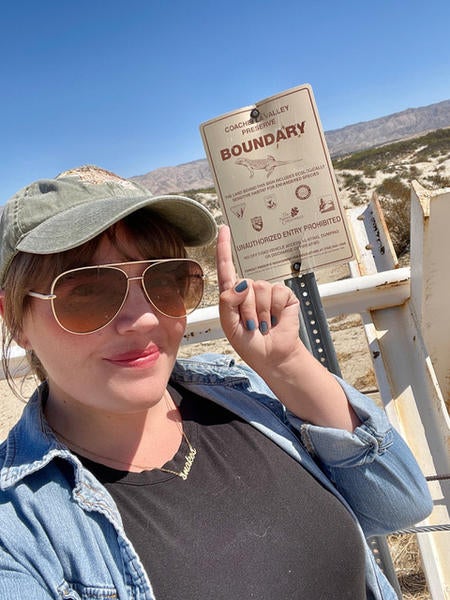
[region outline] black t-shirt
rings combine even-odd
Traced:
[[[131,473],[112,469],[81,457],[84,463],[107,488],[117,503],[127,534],[148,572],[157,600],[347,600],[365,600],[364,553],[363,544],[353,519],[343,505],[300,465],[264,435],[227,410],[201,397],[182,392],[183,398],[171,387],[171,392],[182,413],[184,430],[197,453],[187,480],[159,470]],[[177,454],[165,467],[178,471],[183,468],[188,448],[184,439]]]

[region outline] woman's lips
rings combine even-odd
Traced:
[[[107,357],[105,360],[110,363],[118,366],[129,367],[139,367],[144,368],[153,365],[158,359],[160,355],[160,350],[156,345],[142,350],[134,350],[121,353]]]

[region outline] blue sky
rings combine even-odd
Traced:
[[[325,131],[404,110],[450,99],[450,2],[443,0],[420,2],[414,0],[348,1],[303,1],[185,0],[4,0],[0,16],[0,205],[21,187],[38,178],[52,177],[63,170],[83,164],[96,164],[127,177],[205,157],[198,127],[200,123],[303,83],[311,83]]]

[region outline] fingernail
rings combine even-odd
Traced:
[[[247,289],[247,281],[245,280],[243,280],[235,286],[235,291],[238,292],[242,292]]]
[[[277,322],[277,318],[275,316],[271,316],[271,323],[272,327],[276,326]]]
[[[248,319],[246,322],[246,328],[250,331],[252,331],[256,329],[255,321],[252,319]]]
[[[266,321],[262,321],[259,326],[260,331],[263,335],[267,334],[269,327],[268,329],[268,324]]]

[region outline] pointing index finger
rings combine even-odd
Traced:
[[[231,242],[231,235],[229,227],[224,224],[219,230],[216,249],[216,261],[219,287],[219,291],[222,292],[232,288],[235,284],[237,279],[232,257]]]

